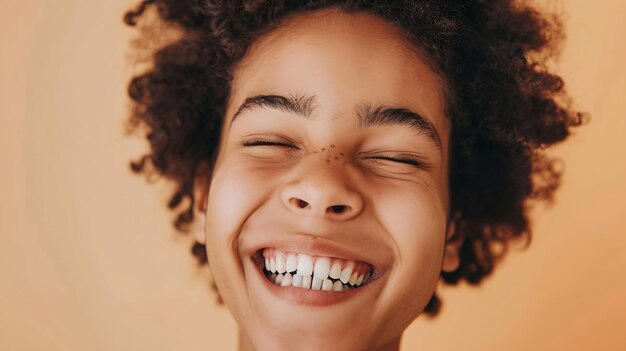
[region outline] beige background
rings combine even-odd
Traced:
[[[128,171],[127,161],[143,152],[145,145],[141,139],[124,137],[123,126],[127,110],[125,87],[132,70],[125,56],[128,40],[134,32],[122,25],[122,14],[135,0],[0,0],[0,257],[0,350],[233,350],[236,345],[236,326],[225,308],[217,307],[207,284],[207,269],[198,270],[188,252],[189,238],[175,234],[170,224],[173,216],[163,207],[171,188],[163,181],[151,187]],[[565,75],[576,104],[590,112],[594,120],[554,153],[564,158],[567,167],[563,185],[554,208],[538,207],[535,212],[535,238],[530,248],[521,254],[515,250],[483,287],[442,288],[445,305],[443,313],[435,322],[420,318],[409,329],[403,341],[404,350],[619,350],[626,350],[626,208],[625,119],[626,81],[625,1],[568,0],[557,7],[569,12],[567,27],[569,37],[559,69]]]

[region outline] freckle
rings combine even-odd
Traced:
[[[341,156],[345,155],[343,154],[345,153],[340,153]]]
[[[330,160],[328,159],[326,159],[326,162],[330,162]]]
[[[316,152],[318,151],[313,151],[314,154],[318,153]]]
[[[331,144],[331,148],[334,148],[336,146],[333,144]]]
[[[336,156],[335,155],[334,159],[337,160],[340,158]]]
[[[323,148],[320,150],[324,151],[327,149]]]

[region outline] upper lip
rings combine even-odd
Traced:
[[[373,255],[369,257],[364,256],[362,251],[358,251],[358,244],[343,243],[339,243],[321,236],[317,236],[302,234],[291,235],[283,236],[257,243],[250,248],[249,253],[250,257],[254,255],[260,250],[266,248],[274,248],[281,251],[287,252],[307,254],[313,256],[325,256],[348,260],[365,262],[373,266],[374,270],[383,271],[385,265],[380,258]]]

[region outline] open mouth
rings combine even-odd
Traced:
[[[265,248],[256,252],[253,257],[269,281],[274,284],[283,287],[293,287],[312,290],[332,291],[336,292],[360,288],[366,285],[376,278],[378,274],[375,268],[370,263],[324,256],[312,256],[304,253],[286,252],[273,248]]]

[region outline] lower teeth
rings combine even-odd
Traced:
[[[280,286],[291,286],[306,289],[332,291],[343,291],[357,288],[360,286],[354,286],[350,284],[344,284],[338,279],[330,278],[320,282],[317,278],[313,278],[309,276],[292,275],[289,273],[282,274],[272,273],[263,268],[263,272],[268,280],[273,283]]]

